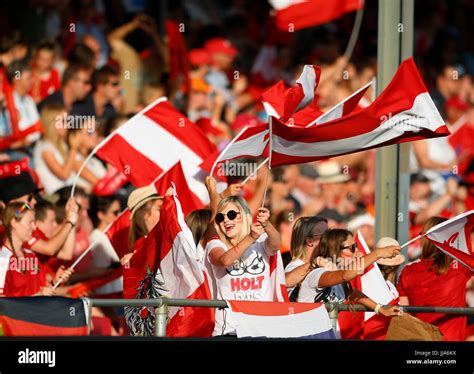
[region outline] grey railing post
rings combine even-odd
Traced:
[[[331,303],[328,313],[332,323],[332,327],[335,334],[336,334],[337,330],[337,324],[339,311],[338,306],[338,304]]]
[[[159,307],[155,308],[155,330],[154,332],[156,337],[166,337],[166,329],[168,317],[168,306],[164,301]]]

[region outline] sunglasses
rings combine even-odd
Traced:
[[[350,249],[353,254],[357,248],[357,243],[352,244],[351,246],[347,246],[341,247],[341,250],[348,249]]]
[[[20,208],[16,210],[15,215],[16,219],[17,218],[26,210],[33,210],[33,209],[28,203],[24,203]]]
[[[228,219],[232,221],[235,220],[235,219],[240,212],[237,212],[233,210],[229,210],[225,216],[225,214],[221,213],[216,214],[215,219],[216,223],[219,224],[223,222],[225,218],[226,215],[227,217]]]

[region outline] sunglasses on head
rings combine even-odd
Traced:
[[[223,222],[225,218],[226,215],[229,220],[234,220],[240,212],[237,212],[233,210],[231,210],[226,213],[227,214],[220,213],[216,214],[215,219],[216,223],[219,224]]]
[[[15,215],[17,218],[26,210],[33,210],[33,209],[28,203],[24,203],[20,208],[16,210]]]
[[[341,247],[341,250],[347,249],[351,249],[350,250],[353,254],[357,248],[357,243],[352,244],[351,246],[347,246]]]

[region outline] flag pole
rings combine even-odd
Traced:
[[[400,250],[401,249],[407,246],[413,242],[425,236],[427,234],[425,233],[426,234],[421,234],[412,239],[400,246]]]
[[[348,44],[344,53],[345,58],[346,57],[347,61],[349,61],[353,52],[356,42],[357,42],[360,29],[362,21],[364,11],[364,7],[362,7],[357,11],[356,15],[353,28],[351,34]]]
[[[72,269],[74,269],[81,260],[99,243],[100,239],[96,239],[93,243],[89,245],[89,246],[76,260],[69,268]],[[61,276],[60,279],[54,284],[53,289],[55,289],[61,284],[62,280]]]
[[[79,169],[74,179],[71,191],[71,197],[74,197],[76,186],[79,178],[82,172],[87,164],[100,148],[110,140],[120,129],[117,129],[111,133],[104,139],[92,150]],[[167,97],[164,96],[159,98],[147,106],[138,113],[133,116],[130,120],[136,116],[144,113],[156,105],[161,102],[167,101]]]
[[[238,135],[234,137],[219,155],[213,165],[211,169],[210,176],[214,176],[213,175],[215,168],[225,154],[228,150],[235,142],[248,128],[248,126],[245,126],[238,134]]]
[[[259,169],[269,161],[269,158],[267,158],[258,166],[256,170],[254,170],[248,177],[247,175],[246,179],[240,184],[243,185],[249,181],[247,180],[251,180],[249,179],[256,174]]]
[[[263,208],[265,203],[268,186],[269,179],[271,174],[271,169],[272,151],[272,147],[273,143],[272,138],[272,128],[273,116],[270,116],[269,121],[269,148],[268,167],[263,198],[261,206]]]
[[[368,83],[340,102],[339,102],[335,105],[329,110],[322,114],[314,120],[309,124],[305,127],[308,128],[314,126],[317,122],[319,120],[325,116],[329,113],[336,109],[339,105],[343,104],[366,88],[374,84],[374,91],[375,89],[375,80],[373,79],[372,81]]]

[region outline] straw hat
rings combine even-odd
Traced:
[[[128,197],[127,205],[131,213],[130,219],[132,219],[134,213],[148,201],[153,200],[160,198],[154,185],[143,187],[135,189]]]
[[[405,261],[405,256],[401,254],[397,254],[394,258],[386,259],[381,259],[377,260],[377,263],[381,265],[390,266],[397,266],[401,264]],[[381,248],[393,245],[398,246],[400,246],[399,242],[393,238],[389,237],[383,237],[381,238],[380,238],[375,247],[377,248]]]
[[[334,161],[327,161],[319,163],[316,169],[318,176],[317,181],[320,183],[340,183],[348,181],[350,178],[350,176],[341,172],[341,168],[338,162]]]

